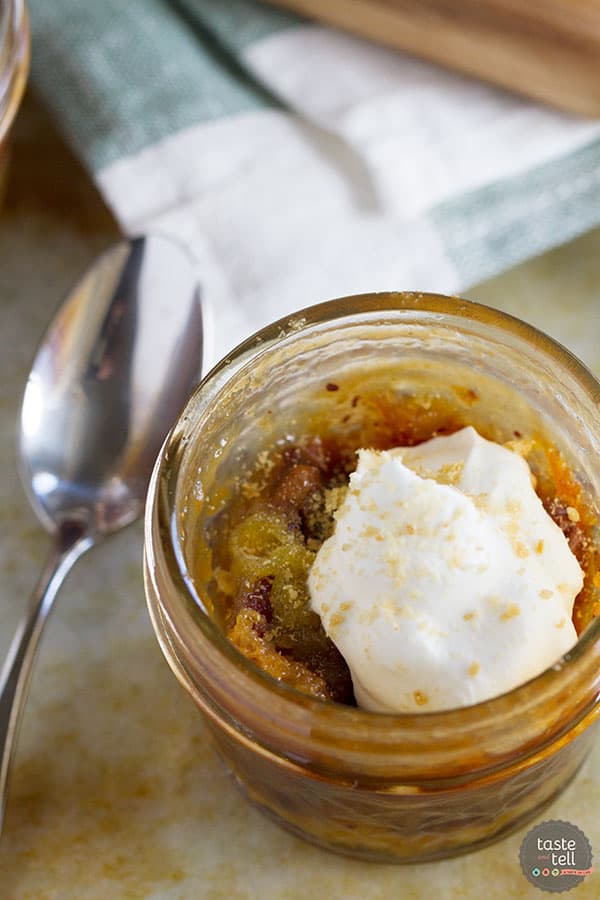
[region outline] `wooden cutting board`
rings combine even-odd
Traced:
[[[590,117],[600,117],[600,0],[266,0],[281,6],[445,65],[571,112]]]

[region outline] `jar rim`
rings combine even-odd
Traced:
[[[593,647],[600,644],[600,616],[588,625],[572,648],[551,666],[533,678],[502,694],[475,704],[437,711],[410,713],[379,713],[318,700],[272,678],[248,660],[227,638],[221,628],[202,610],[179,551],[176,529],[172,527],[174,491],[169,481],[170,467],[185,449],[180,446],[180,429],[176,425],[164,445],[153,474],[146,514],[146,552],[153,556],[152,537],[155,515],[162,541],[161,549],[178,597],[184,604],[191,604],[203,635],[221,657],[227,672],[239,685],[245,681],[260,693],[262,699],[271,698],[290,716],[311,717],[325,728],[333,714],[336,727],[347,733],[367,729],[374,740],[423,726],[440,734],[453,730],[460,719],[460,732],[480,730],[482,718],[506,723],[517,706],[520,711],[538,705],[541,695],[548,696],[557,683],[584,661]],[[292,336],[316,326],[355,316],[377,316],[383,314],[433,314],[492,327],[535,346],[538,352],[571,373],[589,398],[600,405],[600,383],[572,352],[536,328],[511,315],[474,302],[438,294],[406,292],[383,292],[338,298],[309,307],[271,323],[240,344],[215,365],[203,379],[183,411],[178,424],[191,417],[198,397],[230,372],[232,376],[245,364]],[[176,653],[176,647],[187,643],[168,611],[161,607],[160,616],[169,629],[170,639],[166,652]],[[581,710],[580,720],[591,712],[588,708]],[[155,628],[159,627],[151,610]]]
[[[28,13],[25,0],[9,0],[1,7],[0,16],[0,142],[5,137],[13,122],[22,99],[28,76],[30,57],[30,37]]]

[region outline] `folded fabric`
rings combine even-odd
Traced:
[[[197,257],[205,298],[215,308],[215,358],[267,321],[328,297],[378,290],[430,290],[454,293],[600,223],[600,123],[575,119],[402,54],[249,0],[29,0],[33,38],[32,81],[127,232],[158,230],[180,237]]]

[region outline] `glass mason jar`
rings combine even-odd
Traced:
[[[485,846],[537,815],[567,785],[584,760],[595,735],[600,708],[600,617],[589,624],[572,650],[536,678],[499,697],[468,707],[433,713],[385,715],[316,700],[270,678],[239,653],[213,619],[201,544],[203,507],[209,495],[225,504],[230,473],[250,454],[293,429],[297,416],[326,393],[321,386],[353,368],[366,380],[384,366],[399,390],[427,385],[442,393],[476,383],[480,401],[473,406],[472,425],[485,424],[499,440],[543,430],[560,449],[596,511],[600,505],[600,384],[568,351],[525,323],[484,307],[444,296],[390,293],[353,297],[321,304],[263,329],[216,366],[196,391],[163,448],[150,485],[145,531],[145,582],[150,614],[160,645],[175,675],[205,716],[218,752],[250,800],[290,830],[326,848],[365,859],[404,862],[432,860]]]
[[[29,53],[30,49],[28,19],[24,0],[1,0],[0,5],[0,198],[2,197],[5,185],[9,153],[9,132],[22,98],[26,83],[29,65]]]

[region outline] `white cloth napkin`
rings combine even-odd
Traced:
[[[214,311],[213,361],[265,322],[330,297],[380,290],[429,290],[452,294],[600,223],[600,123],[572,118],[421,61],[248,0],[127,0],[54,0],[32,0],[33,80],[90,170],[126,232],[164,231],[185,241],[197,259],[206,302]]]

